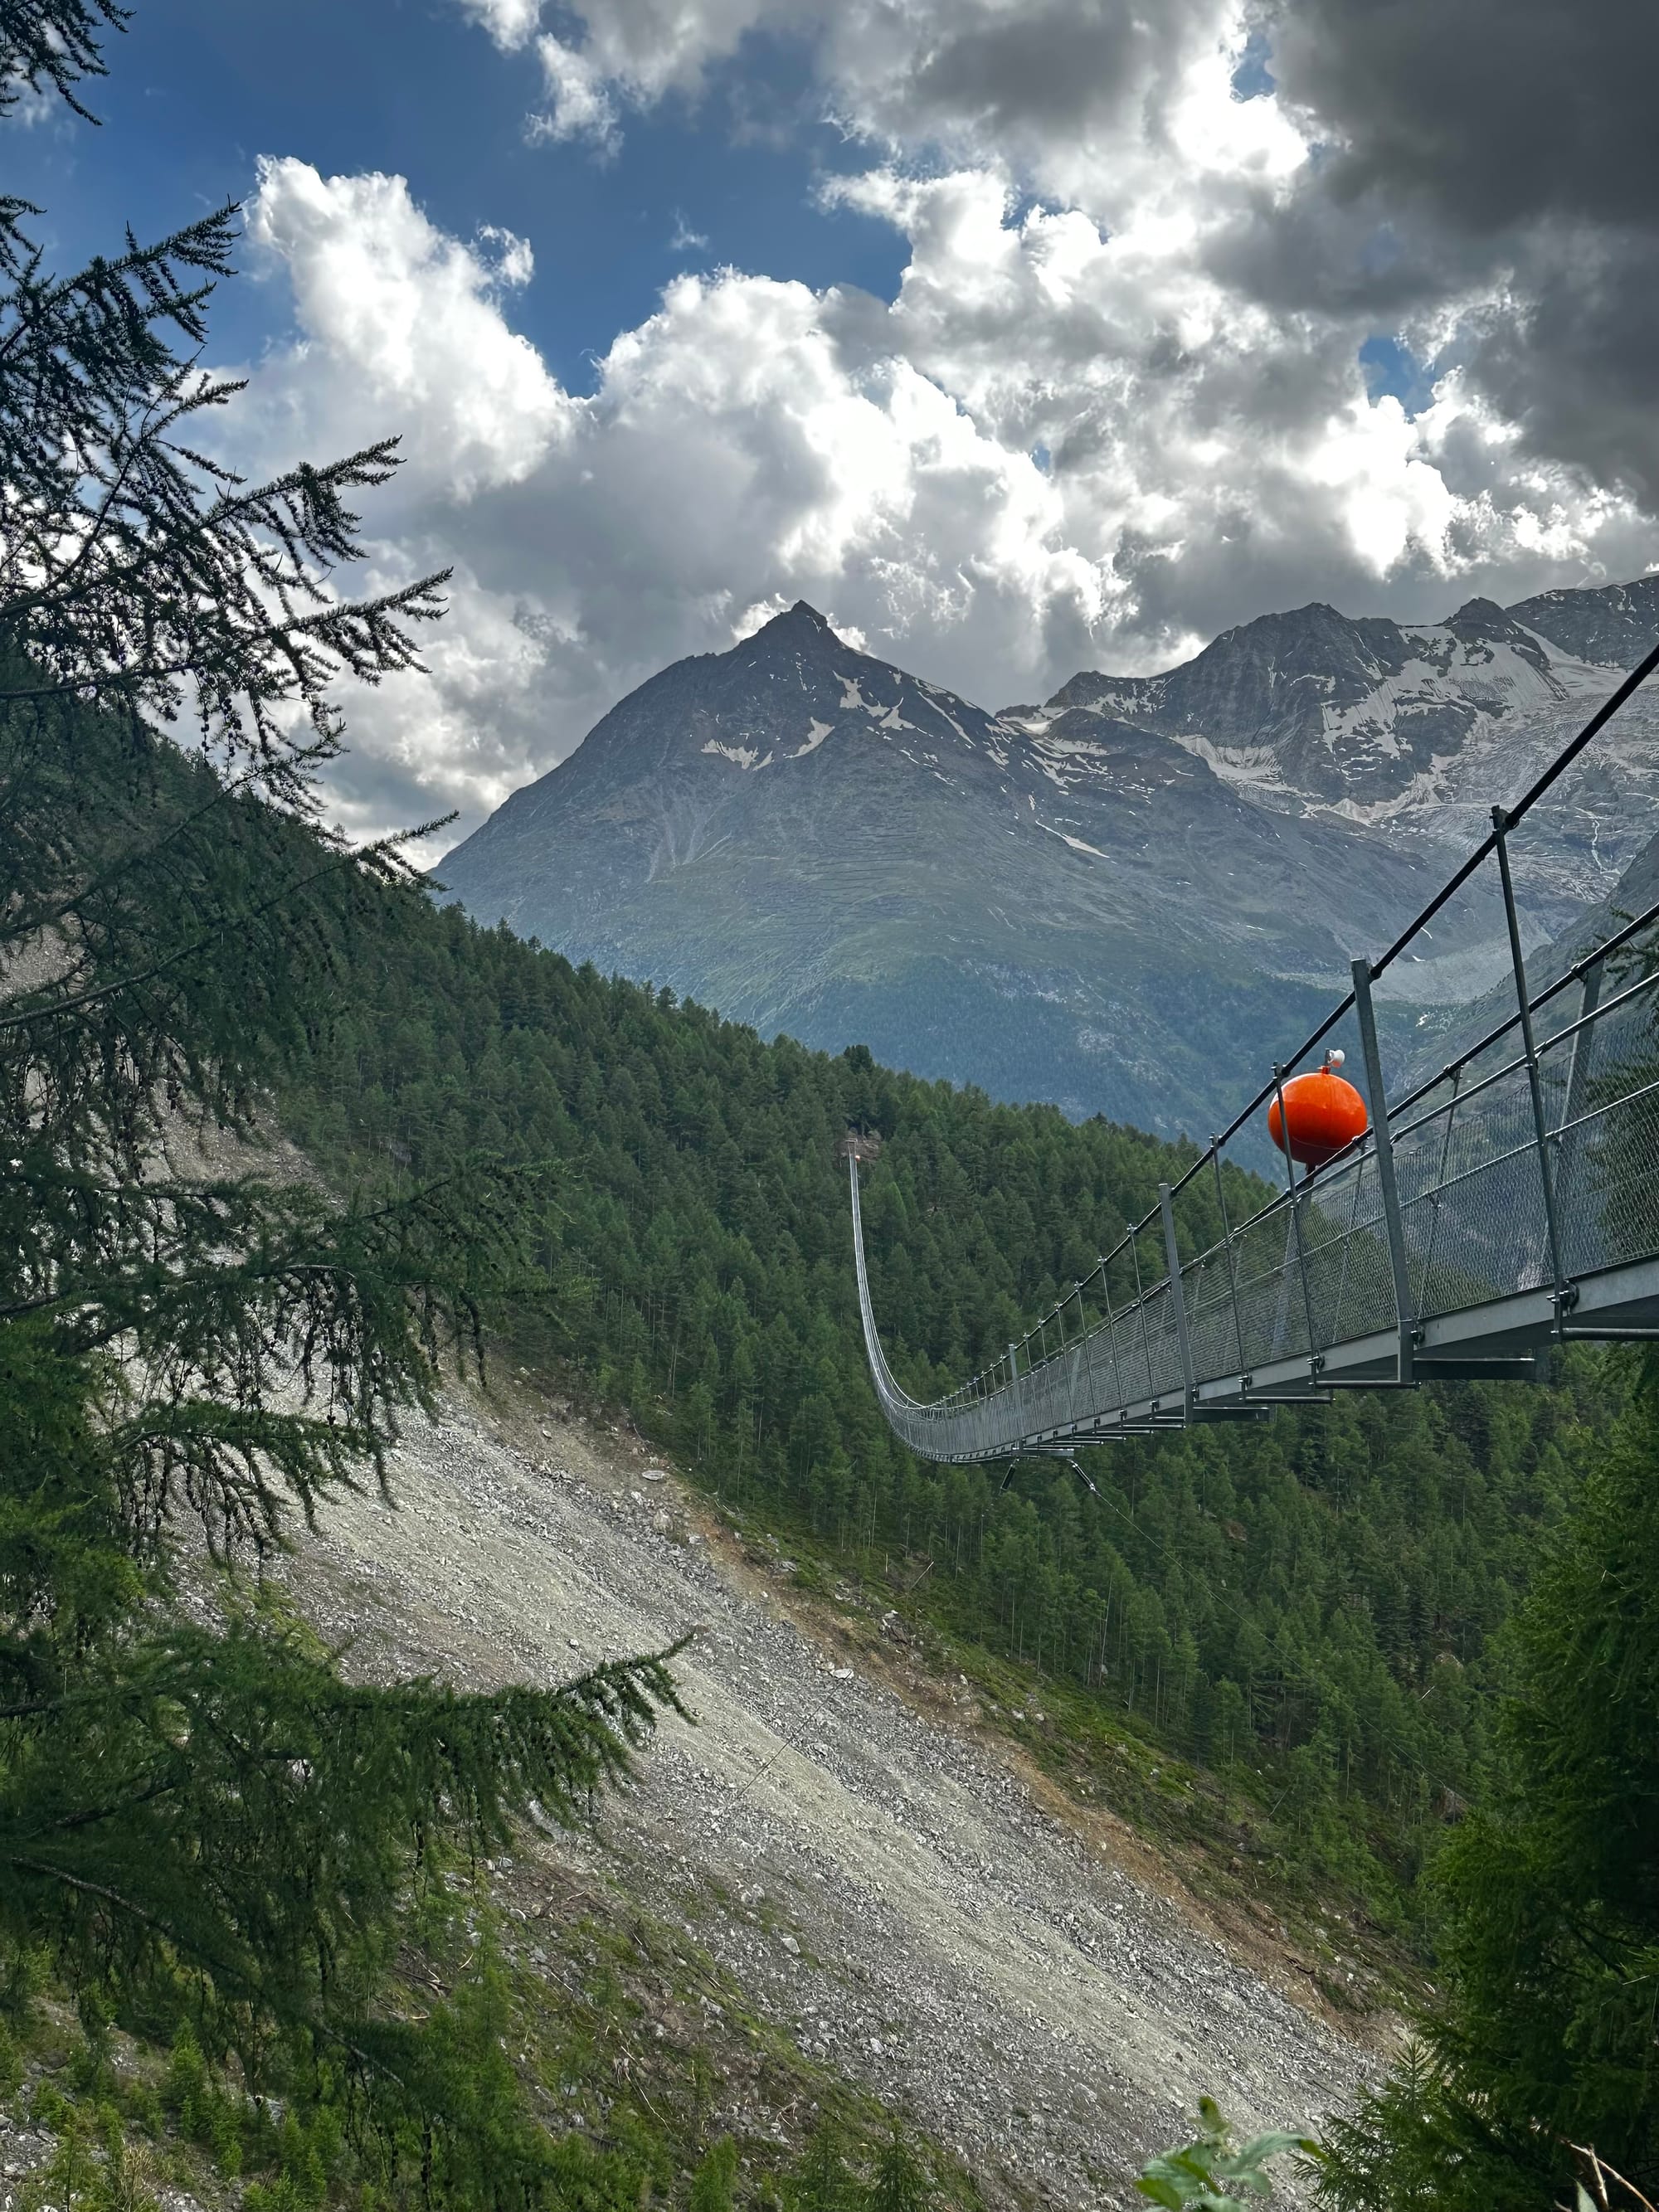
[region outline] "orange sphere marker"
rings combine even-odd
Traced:
[[[1289,1125],[1288,1143],[1282,1127],[1279,1098],[1273,1099],[1267,1115],[1268,1132],[1275,1146],[1311,1171],[1329,1161],[1368,1129],[1369,1119],[1364,1102],[1356,1088],[1335,1073],[1346,1058],[1341,1050],[1332,1050],[1319,1070],[1295,1077],[1282,1085],[1285,1115]]]

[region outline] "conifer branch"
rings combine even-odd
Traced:
[[[81,119],[96,125],[99,120],[77,98],[74,87],[85,76],[107,75],[97,40],[101,28],[124,29],[132,13],[114,0],[4,0],[0,8],[0,118],[15,106],[22,86],[39,93],[45,80]]]
[[[416,633],[442,612],[447,570],[353,600],[338,579],[367,556],[354,495],[385,486],[398,465],[395,438],[250,484],[216,457],[197,426],[242,388],[200,370],[210,300],[231,266],[234,206],[58,278],[23,228],[36,211],[13,196],[0,200],[0,1947],[49,1948],[72,1987],[115,1987],[140,2012],[190,1983],[219,2052],[280,2041],[301,2074],[335,2048],[431,2124],[437,2073],[419,2038],[371,2014],[386,1952],[430,1858],[504,1839],[528,1819],[577,1821],[678,1700],[668,1652],[610,1663],[560,1688],[465,1696],[431,1681],[355,1686],[269,1591],[229,1595],[212,1632],[185,1620],[171,1574],[186,1528],[217,1558],[271,1548],[332,1489],[379,1483],[407,1409],[433,1410],[441,1374],[482,1358],[491,1304],[522,1283],[537,1174],[481,1159],[367,1201],[252,1172],[190,1178],[165,1166],[179,1132],[258,1137],[288,1070],[343,1018],[347,956],[360,933],[425,910],[406,846],[439,823],[355,850],[315,821],[317,782],[343,740],[335,685],[421,670]],[[96,34],[125,20],[115,0],[0,0],[0,112],[27,87],[62,94],[101,69]],[[155,731],[189,710],[201,738],[193,757]]]
[[[112,998],[131,993],[212,950],[218,941],[216,933],[204,934],[146,967],[67,997],[0,1016],[0,1034],[40,1027],[40,1024],[82,1015]],[[295,879],[249,911],[248,920],[262,919],[291,903],[305,891],[343,871],[374,871],[379,864],[400,861],[399,847],[446,826],[453,815],[410,831],[398,832],[370,846],[331,853],[329,860]]]

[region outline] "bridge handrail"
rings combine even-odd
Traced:
[[[1658,645],[1632,670],[1570,744],[1560,751],[1512,809],[1501,811],[1501,820],[1371,967],[1372,980],[1382,974],[1497,848],[1500,841],[1529,811],[1659,665]],[[1291,1068],[1305,1060],[1356,1002],[1352,990],[1284,1065]],[[1273,1096],[1275,1084],[1270,1080],[1212,1143],[1212,1152],[1239,1132]],[[1171,1188],[1174,1195],[1203,1167],[1202,1158]],[[1143,1228],[1155,1217],[1156,1207],[1144,1218]]]
[[[861,1316],[867,1350],[878,1396],[886,1408],[898,1407],[926,1411],[922,1402],[906,1394],[892,1375],[881,1346],[870,1294],[863,1234],[857,1156],[849,1154],[856,1272]]]
[[[1560,977],[1540,991],[1530,1002],[1530,1011],[1536,1012],[1574,981],[1582,981],[1589,969],[1607,958],[1659,920],[1659,902],[1655,902],[1616,933],[1566,969]],[[1448,1079],[1522,1023],[1519,1008],[1458,1057],[1390,1107],[1390,1121]]]
[[[928,1419],[945,1417],[973,1401],[983,1402],[1009,1385],[1005,1358],[939,1401],[920,1401],[902,1390],[879,1348],[863,1250],[861,1210],[855,1191],[855,1248],[860,1262],[860,1306],[869,1341],[880,1364],[880,1395],[890,1408]],[[1344,1167],[1360,1167],[1376,1153],[1376,1133],[1369,1130],[1297,1190],[1279,1192],[1180,1267],[1182,1286],[1275,1218],[1285,1220],[1305,1200],[1316,1198]],[[1167,1275],[1125,1306],[1114,1309],[1100,1281],[1106,1316],[1070,1345],[1030,1361],[1019,1378],[1040,1389],[1042,1381],[1083,1344],[1112,1338],[1116,1329],[1168,1302],[1171,1284]],[[1543,1054],[1659,988],[1658,968],[1595,1009],[1553,1031],[1537,1048]],[[1460,1184],[1533,1150],[1528,1137],[1505,1152],[1488,1155],[1419,1195],[1437,1200]],[[1523,1057],[1510,1060],[1455,1097],[1455,1108],[1464,1109],[1503,1078],[1512,1077],[1527,1064]],[[1101,1274],[1099,1267],[1018,1342],[1025,1349]],[[1586,970],[1635,933],[1633,926],[1597,949],[1577,966]],[[1558,1125],[1550,1136],[1557,1142],[1605,1109],[1600,1106]],[[1396,1130],[1389,1115],[1391,1139],[1424,1127],[1449,1109],[1442,1106]],[[1447,1068],[1440,1080],[1455,1074],[1496,1040],[1489,1036]],[[1659,1091],[1659,1078],[1620,1098],[1621,1106]],[[1559,994],[1559,982],[1536,995],[1534,1007]],[[1127,1237],[1113,1251],[1124,1249]],[[1659,919],[1659,908],[1646,920]]]
[[[1276,1216],[1289,1223],[1290,1240],[1280,1272],[1287,1297],[1293,1243],[1305,1300],[1309,1297],[1304,1235],[1312,1232],[1312,1211],[1305,1231],[1301,1208],[1352,1177],[1354,1219],[1342,1240],[1344,1288],[1368,1163],[1378,1163],[1386,1192],[1394,1151],[1444,1115],[1449,1153],[1453,1118],[1524,1069],[1531,1089],[1534,1134],[1448,1177],[1443,1156],[1437,1182],[1413,1194],[1411,1206],[1432,1201],[1437,1224],[1441,1200],[1459,1185],[1534,1150],[1553,1249],[1559,1243],[1547,1154],[1552,1146],[1559,1152],[1571,1131],[1606,1109],[1599,1105],[1589,1115],[1571,1115],[1577,1076],[1570,1072],[1568,1094],[1554,1130],[1547,1129],[1540,1085],[1540,1063],[1570,1041],[1575,1069],[1580,1054],[1579,1038],[1659,983],[1659,970],[1639,979],[1607,1001],[1600,999],[1600,975],[1591,989],[1591,973],[1659,920],[1659,901],[1620,927],[1534,994],[1526,987],[1504,840],[1659,665],[1659,645],[1626,678],[1511,810],[1493,807],[1493,829],[1376,963],[1355,963],[1355,984],[1255,1099],[1190,1163],[1166,1194],[1170,1202],[1208,1166],[1218,1176],[1222,1147],[1273,1097],[1290,1071],[1311,1054],[1412,940],[1495,851],[1498,855],[1512,951],[1519,985],[1516,1012],[1398,1101],[1383,1101],[1379,1132],[1387,1138],[1387,1156],[1378,1160],[1379,1126],[1370,1127],[1298,1189],[1292,1182],[1237,1224],[1224,1224],[1222,1237],[1185,1262],[1165,1263],[1162,1279],[1142,1288],[1126,1307],[1113,1309],[1108,1270],[1159,1221],[1165,1199],[1126,1232],[1006,1353],[940,1400],[921,1402],[903,1390],[892,1373],[878,1336],[867,1277],[856,1157],[849,1158],[860,1304],[872,1373],[885,1410],[901,1431],[959,1417],[967,1407],[989,1408],[991,1401],[1009,1392],[1036,1401],[1049,1389],[1061,1362],[1092,1368],[1096,1347],[1102,1339],[1119,1362],[1118,1329],[1139,1321],[1140,1350],[1149,1383],[1152,1377],[1149,1317],[1180,1291],[1175,1313],[1189,1393],[1192,1387],[1186,1298],[1207,1270],[1224,1256],[1231,1276],[1235,1254]],[[1540,1042],[1533,1033],[1531,1018],[1577,980],[1585,987],[1584,1011]],[[1462,1087],[1462,1074],[1518,1028],[1523,1045],[1520,1054],[1481,1074],[1479,1082]],[[1085,1318],[1084,1297],[1097,1284],[1103,1315],[1092,1327]],[[1082,1332],[1070,1345],[1064,1343],[1065,1314],[1075,1300]],[[1451,1097],[1407,1119],[1421,1103],[1449,1084]],[[1243,1340],[1236,1277],[1232,1279],[1234,1320],[1241,1347]],[[1659,1081],[1632,1092],[1621,1106],[1659,1090]],[[1059,1326],[1061,1348],[1048,1352],[1047,1331]],[[1305,1318],[1310,1349],[1316,1332],[1310,1304]],[[1362,1233],[1375,1241],[1380,1218],[1374,1214]],[[1559,1249],[1553,1249],[1558,1294],[1561,1291]],[[1391,1219],[1390,1249],[1398,1240],[1398,1222]],[[1173,1237],[1173,1214],[1165,1214],[1166,1236]]]

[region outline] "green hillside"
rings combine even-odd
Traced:
[[[586,1875],[529,1909],[500,1880],[536,1825],[582,1826],[647,1748],[684,1646],[605,1658],[567,1680],[469,1686],[346,1663],[263,1565],[332,1490],[392,1482],[398,1434],[482,1358],[638,1424],[741,1521],[752,1550],[833,1603],[887,1602],[1054,1770],[1169,1840],[1219,1811],[1267,1866],[1259,1913],[1291,1892],[1422,1933],[1439,1987],[1389,2081],[1332,2127],[1322,2201],[1340,2212],[1543,2212],[1582,2171],[1607,2212],[1619,2197],[1589,2142],[1657,2192],[1659,1403],[1628,1353],[1580,1349],[1552,1389],[1404,1392],[1092,1454],[1093,1493],[1055,1469],[1010,1484],[915,1462],[884,1429],[863,1367],[839,1136],[853,1122],[884,1138],[866,1202],[877,1302],[898,1373],[920,1395],[961,1380],[1082,1276],[1191,1152],[1099,1119],[1085,1123],[777,1042],[440,909],[396,839],[359,851],[322,826],[319,792],[343,744],[336,690],[416,668],[417,630],[441,611],[442,573],[354,600],[339,579],[368,554],[352,502],[394,473],[393,441],[250,487],[200,455],[191,425],[238,388],[198,376],[209,292],[231,265],[234,209],[63,278],[46,276],[28,204],[0,195],[0,2103],[51,2156],[15,2193],[27,2212],[153,2212],[165,2184],[219,2212],[911,2212],[977,2193],[957,2162],[761,2018],[688,1933]],[[117,0],[48,0],[0,9],[0,116],[97,76]],[[1223,2167],[1245,2187],[1273,2136],[1229,2157],[1212,2106],[1201,2139],[1152,2177],[1158,2202],[1224,2203],[1200,2185]],[[728,2069],[757,2087],[732,2139],[713,2138],[708,2085]],[[1183,1200],[1182,1237],[1214,1235],[1201,1180]]]
[[[1277,1817],[1285,1852],[1355,1879],[1383,1906],[1451,1803],[1478,1791],[1492,1694],[1485,1654],[1614,1405],[1598,1363],[1586,1358],[1553,1390],[1461,1385],[1286,1413],[1257,1431],[1211,1430],[1091,1454],[1098,1502],[1065,1473],[1028,1467],[1000,1493],[999,1471],[939,1469],[914,1460],[889,1434],[866,1379],[854,1295],[845,1170],[833,1146],[851,1121],[886,1139],[866,1201],[876,1304],[898,1373],[920,1395],[961,1381],[1092,1263],[1191,1155],[1132,1130],[891,1074],[859,1048],[834,1058],[721,1022],[701,1008],[584,969],[398,890],[344,953],[329,1022],[313,1031],[283,1102],[290,1132],[336,1180],[396,1188],[448,1171],[477,1149],[554,1169],[528,1237],[540,1298],[514,1301],[510,1334],[519,1363],[575,1376],[595,1399],[620,1402],[729,1504],[855,1567],[900,1553],[925,1565],[934,1618],[987,1650],[1030,1661],[1198,1759],[1230,1767]]]

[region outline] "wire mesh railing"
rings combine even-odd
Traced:
[[[872,1307],[860,1209],[858,1146],[849,1148],[858,1289],[869,1360],[884,1413],[900,1438],[925,1458],[963,1461],[1004,1457],[1035,1443],[1182,1425],[1210,1405],[1244,1401],[1261,1373],[1304,1361],[1310,1387],[1334,1349],[1393,1339],[1392,1380],[1410,1382],[1425,1324],[1534,1291],[1547,1292],[1558,1330],[1587,1279],[1659,1256],[1659,903],[1633,918],[1539,992],[1529,990],[1510,868],[1510,833],[1659,662],[1656,648],[1513,810],[1493,809],[1493,832],[1378,963],[1354,963],[1352,990],[1220,1137],[1026,1336],[957,1391],[925,1403],[901,1388],[883,1353]],[[1386,1097],[1372,1003],[1372,983],[1480,866],[1495,866],[1508,932],[1514,1011],[1438,1073],[1397,1101]],[[1229,1219],[1221,1156],[1290,1075],[1346,1023],[1358,1030],[1370,1127],[1343,1152],[1235,1223]],[[1212,1181],[1221,1234],[1181,1256],[1180,1200]]]

